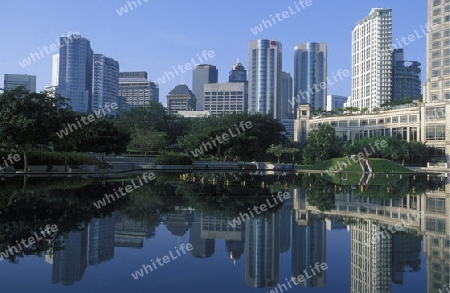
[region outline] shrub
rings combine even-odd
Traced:
[[[185,154],[169,153],[165,153],[158,155],[155,159],[155,164],[158,165],[192,165],[192,159],[186,155]]]

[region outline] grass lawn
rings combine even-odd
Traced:
[[[323,176],[334,183],[342,185],[359,185],[363,173],[359,163],[355,163],[353,160],[343,157],[341,158],[334,158],[311,166],[300,165],[298,169],[320,171],[324,171]],[[395,162],[386,159],[372,158],[371,161],[374,173],[370,185],[384,185],[392,183],[412,174],[412,171]],[[345,168],[340,172],[332,176],[330,176],[325,172],[331,167],[337,166],[338,162],[346,162],[349,166]]]

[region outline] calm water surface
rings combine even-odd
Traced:
[[[0,262],[0,292],[11,293],[20,292],[254,292],[445,292],[450,280],[450,211],[448,179],[441,175],[417,176],[379,175],[363,184],[351,178],[329,178],[318,176],[299,176],[214,173],[193,173],[177,174],[157,173],[155,180],[100,208],[92,204],[120,187],[124,188],[139,175],[127,175],[122,178],[36,178],[8,177],[1,182],[0,251],[9,256]],[[58,231],[45,237],[33,232],[44,230],[46,225],[57,225]],[[36,238],[35,244],[19,246],[21,239]]]

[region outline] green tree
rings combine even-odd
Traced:
[[[342,143],[340,139],[336,136],[335,131],[329,124],[321,124],[318,129],[314,129],[309,133],[307,138],[306,145],[303,151],[303,159],[305,164],[313,164],[317,163],[336,157],[340,156],[342,151]]]
[[[85,126],[87,127],[82,130],[84,135],[79,143],[78,151],[93,152],[104,153],[107,155],[111,153],[119,154],[125,152],[126,152],[126,147],[130,140],[129,134],[123,132],[116,127],[112,121],[104,119],[98,119]]]
[[[132,135],[132,138],[128,146],[128,147],[146,153],[152,151],[157,151],[161,149],[166,146],[166,142],[167,136],[165,132],[160,132],[144,129],[136,129]]]

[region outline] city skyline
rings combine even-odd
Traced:
[[[52,9],[48,12],[43,10],[38,4],[25,0],[21,11],[22,15],[35,15],[37,11],[42,12],[40,26],[21,25],[17,26],[5,25],[5,38],[22,35],[30,36],[21,40],[21,46],[17,48],[5,48],[2,77],[4,73],[37,75],[37,91],[51,84],[51,69],[52,57],[44,48],[55,44],[56,39],[71,32],[79,32],[81,36],[91,41],[91,46],[95,53],[101,53],[120,62],[121,71],[148,71],[149,80],[155,80],[179,65],[183,65],[194,60],[204,51],[214,51],[215,57],[206,61],[210,64],[216,66],[219,72],[219,82],[226,82],[229,67],[239,58],[244,66],[248,68],[247,48],[249,41],[257,39],[275,39],[283,44],[284,57],[282,70],[293,74],[293,49],[296,44],[306,42],[323,42],[328,44],[328,77],[340,70],[347,70],[351,69],[351,32],[358,21],[368,14],[373,7],[393,8],[393,44],[403,44],[409,60],[418,60],[425,67],[426,48],[424,36],[411,43],[402,42],[402,38],[421,31],[426,25],[426,1],[417,3],[380,1],[333,3],[322,3],[312,1],[312,5],[282,21],[277,22],[255,36],[250,29],[260,25],[262,20],[267,20],[291,6],[296,7],[292,1],[270,4],[248,14],[245,7],[255,6],[253,2],[241,4],[242,9],[234,9],[232,2],[220,3],[218,8],[224,11],[223,15],[213,14],[180,27],[169,23],[159,15],[155,15],[154,10],[163,16],[165,11],[171,11],[173,18],[181,18],[184,13],[196,13],[195,8],[186,3],[179,3],[180,10],[172,11],[169,4],[156,3],[151,7],[144,4],[136,7],[120,17],[115,10],[127,3],[117,0],[107,4],[89,3],[89,8],[72,5],[62,5],[53,0],[48,1]],[[182,83],[190,85],[193,73],[189,71],[160,85],[161,103],[166,105],[165,96],[176,85]],[[351,90],[351,79],[347,78],[330,87],[328,94],[348,96]],[[96,13],[96,20],[105,20],[109,27],[92,26],[90,22],[83,22],[74,16],[82,12],[88,15]],[[224,28],[221,21],[231,10],[234,16],[245,20],[241,23],[228,25]],[[43,57],[24,67],[20,66],[19,61],[41,51]],[[308,26],[318,15],[328,19],[333,25],[325,25],[320,27]],[[352,13],[348,21],[342,21],[338,11],[344,12],[350,9]],[[10,24],[16,23],[8,14],[0,21]],[[19,9],[12,4],[6,4],[5,12]],[[298,37],[292,34],[292,27],[307,27],[299,30]],[[149,25],[138,25],[147,21],[149,14],[154,18]],[[232,29],[236,32],[230,35],[224,32]],[[49,13],[53,16],[47,21],[45,16]],[[72,11],[69,16],[61,10]],[[113,30],[115,35],[107,34],[108,30]],[[55,21],[60,24],[56,28],[52,25]],[[134,44],[139,36],[139,46]],[[199,4],[208,11],[208,6]],[[201,26],[206,21],[211,25]],[[424,81],[425,69],[422,74],[422,81]],[[28,21],[32,22],[34,17],[30,17]]]

